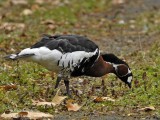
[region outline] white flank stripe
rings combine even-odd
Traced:
[[[60,58],[59,66],[61,66],[65,68],[66,67],[68,67],[68,63],[70,63],[70,68],[72,71],[74,67],[78,65],[79,65],[80,62],[85,58],[89,58],[96,54],[97,50],[97,49],[93,52],[89,52],[81,51],[77,51],[69,53],[63,54],[61,60]],[[73,65],[72,63],[73,60]]]

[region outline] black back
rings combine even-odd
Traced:
[[[50,49],[51,50],[56,49],[64,53],[78,51],[92,52],[96,50],[99,47],[96,44],[87,38],[83,36],[75,35],[56,35],[54,36],[46,35],[44,36],[43,36],[41,40],[32,46],[31,45],[32,50],[34,48],[38,48],[44,46]]]

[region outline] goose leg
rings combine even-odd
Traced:
[[[59,84],[62,79],[62,76],[60,75],[58,75],[56,82],[55,89],[58,88]]]
[[[68,78],[65,78],[64,81],[64,83],[66,87],[66,91],[68,96],[71,97],[71,94],[69,88],[69,82]]]

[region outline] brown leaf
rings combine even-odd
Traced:
[[[5,63],[3,64],[4,66],[4,70],[7,69],[12,69],[12,66],[9,65]]]
[[[39,9],[40,8],[39,5],[35,4],[31,6],[31,10],[33,10],[34,11]]]
[[[50,19],[47,20],[43,21],[42,20],[41,24],[49,25],[50,24],[55,24],[55,21],[54,21]]]
[[[6,22],[0,25],[0,29],[4,30],[4,29],[8,31],[12,31],[16,29],[22,29],[22,31],[25,27],[25,24],[23,23],[14,23]]]
[[[33,103],[31,104],[38,106],[46,106],[44,105],[51,106],[55,106],[56,104],[52,102],[44,102],[36,101],[32,100]]]
[[[42,4],[46,1],[42,0],[35,0],[35,3],[40,4]]]
[[[52,102],[56,104],[57,105],[58,105],[66,98],[68,97],[66,96],[59,96],[58,94],[60,90],[61,89],[58,89],[56,94],[52,100]]]
[[[57,26],[56,27],[55,21],[48,19],[49,20],[42,21],[41,24],[47,25],[49,29],[54,30],[55,30]]]
[[[105,101],[108,101],[115,102],[115,99],[113,99],[109,97],[103,97],[101,98]]]
[[[103,102],[103,101],[102,97],[96,97],[94,100],[94,102],[97,102],[95,103],[99,102]]]
[[[139,86],[139,82],[136,78],[136,80],[134,80],[134,84],[136,88],[137,87]]]
[[[5,91],[12,90],[16,90],[17,89],[17,85],[2,85],[4,86],[0,86],[0,89],[7,90]]]
[[[36,101],[32,100],[33,104],[34,105],[41,106],[42,105],[55,106],[61,104],[62,101],[66,98],[68,97],[66,96],[59,96],[58,94],[60,89],[58,90],[57,91],[57,92],[55,96],[54,97],[51,102],[41,101]]]
[[[10,113],[8,114],[4,113],[0,116],[5,119],[21,118],[28,117],[26,118],[33,119],[40,119],[44,118],[42,119],[47,118],[53,118],[53,115],[49,114],[46,114],[42,112],[21,112],[17,113]]]
[[[116,100],[109,97],[104,97],[92,96],[92,97],[95,103],[96,102],[102,102],[107,101],[116,102],[114,101]]]
[[[142,78],[144,81],[147,77],[147,75],[145,71],[142,76]]]
[[[18,115],[19,116],[21,117],[29,115],[28,114],[28,112],[19,112]]]
[[[122,0],[112,0],[112,4],[119,5],[117,4],[122,4],[126,1]]]
[[[145,107],[138,110],[143,111],[147,112],[155,110],[155,107],[153,106],[147,106],[149,107]]]
[[[54,25],[48,25],[48,28],[52,30],[55,30],[56,28],[56,26]]]
[[[11,0],[11,4],[16,5],[26,5],[28,3],[27,0]]]
[[[66,104],[67,102],[66,106],[69,112],[70,111],[77,111],[83,106],[80,106],[76,103],[72,103],[75,101],[71,99],[67,100]]]

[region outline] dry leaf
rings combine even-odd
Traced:
[[[29,9],[26,9],[22,11],[22,15],[27,15],[25,16],[30,15],[34,12],[33,11]]]
[[[24,29],[25,28],[25,24],[23,23],[12,23],[6,22],[0,25],[0,29],[5,30],[3,29],[10,31],[12,31],[16,29]]]
[[[3,69],[4,67],[4,71],[6,69],[12,69],[12,66],[9,65],[5,63],[2,65],[4,65]]]
[[[40,8],[39,5],[35,4],[31,6],[31,10],[33,10],[34,11],[39,9]]]
[[[116,4],[114,5],[121,4],[122,4],[126,1],[122,0],[112,0],[112,4]]]
[[[42,4],[46,1],[42,0],[35,0],[35,3],[40,4]]]
[[[66,104],[67,102],[66,106],[69,112],[70,111],[77,111],[83,106],[80,106],[76,103],[72,103],[75,101],[71,99],[69,100],[67,100]]]
[[[18,116],[23,117],[28,115],[28,112],[20,112],[19,111]]]
[[[103,97],[101,98],[105,101],[108,101],[115,102],[115,99],[113,99],[109,97]]]
[[[102,97],[96,97],[94,100],[94,102],[103,102],[103,101]]]
[[[102,102],[107,101],[116,102],[114,101],[116,100],[109,97],[104,97],[92,96],[92,97],[95,103],[96,102]]]
[[[145,107],[138,110],[143,111],[147,112],[155,110],[155,107],[153,106],[147,106],[149,107]]]
[[[22,117],[20,118],[26,117],[30,119],[40,119],[44,118],[42,119],[47,118],[53,118],[53,115],[44,113],[42,112],[21,112],[17,113],[11,113],[7,114],[3,113],[1,116],[2,118],[7,119],[19,118]]]
[[[11,0],[11,4],[16,5],[26,5],[28,3],[27,0]]]
[[[147,76],[146,72],[143,72],[142,79],[145,80],[146,80]]]
[[[32,100],[33,104],[34,105],[41,106],[42,105],[55,106],[61,104],[62,101],[66,98],[68,97],[66,96],[60,96],[58,95],[60,88],[59,91],[58,89],[56,94],[51,102],[41,101],[36,101]]]
[[[54,21],[50,19],[47,20],[43,21],[42,20],[41,24],[49,25],[50,24],[55,24],[55,21]]]
[[[17,89],[17,85],[2,85],[4,86],[0,86],[0,89],[7,90],[5,91],[12,90],[16,90]]]
[[[48,25],[48,28],[52,30],[55,30],[56,28],[56,26],[51,24],[52,25]]]
[[[55,21],[48,19],[49,20],[42,21],[41,24],[47,25],[49,29],[53,30],[56,29],[57,25],[56,27]]]
[[[55,106],[56,104],[52,102],[44,102],[36,101],[32,100],[33,104],[33,105],[40,106],[45,106],[46,105],[51,106]]]
[[[52,100],[52,102],[56,104],[57,105],[58,105],[66,98],[68,97],[66,96],[59,96],[58,94],[60,90],[61,89],[58,89],[56,95],[55,96]]]

